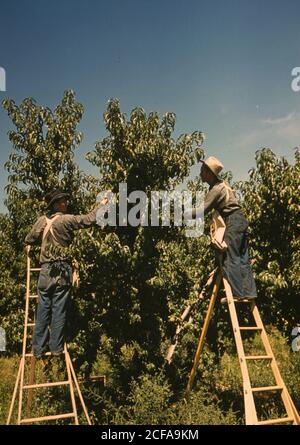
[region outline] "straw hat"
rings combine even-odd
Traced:
[[[214,175],[218,177],[219,174],[223,168],[223,166],[221,162],[216,158],[212,156],[210,156],[205,160],[201,160],[201,162],[207,166],[211,171]]]

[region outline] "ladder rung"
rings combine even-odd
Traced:
[[[40,268],[30,268],[30,271],[33,272],[39,271],[42,269]]]
[[[257,392],[272,391],[283,390],[283,387],[281,386],[269,386],[267,387],[261,387],[251,388],[252,392]]]
[[[38,295],[29,295],[29,298],[38,298]]]
[[[30,423],[44,421],[60,419],[67,418],[75,417],[75,414],[73,413],[68,413],[64,414],[57,415],[43,416],[45,417],[28,418],[22,419],[20,422],[21,424],[26,423]]]
[[[294,419],[291,417],[288,417],[284,418],[272,419],[264,421],[260,421],[256,424],[261,425],[270,425],[274,424],[283,423],[294,422]]]
[[[245,356],[245,359],[248,360],[272,360],[273,358],[272,356],[264,355],[259,355],[255,356]]]
[[[43,383],[39,384],[27,385],[23,386],[23,389],[33,389],[37,388],[50,387],[61,386],[70,384],[70,382],[68,381],[58,381],[60,382],[55,382]]]
[[[47,352],[42,354],[44,356],[50,356],[53,354],[51,352]],[[31,353],[26,353],[25,356],[28,357],[33,357],[33,354]]]
[[[27,327],[31,327],[35,326],[35,323],[27,323]]]
[[[262,328],[260,327],[256,327],[258,326],[252,327],[243,326],[238,329],[243,330],[262,330]]]

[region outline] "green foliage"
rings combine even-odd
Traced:
[[[183,399],[176,402],[172,402],[174,395],[170,385],[164,375],[161,373],[156,375],[142,374],[138,380],[132,382],[130,394],[127,399],[127,404],[116,411],[111,423],[118,424],[165,425],[191,425],[195,424],[200,425],[235,424],[238,420],[230,408],[227,413],[223,413],[216,398],[203,391],[197,391],[192,394],[188,403]]]
[[[78,307],[81,313],[81,325],[90,323],[91,317],[94,321],[110,340],[109,350],[101,349],[121,377],[123,390],[129,391],[129,383],[132,376],[138,377],[141,372],[148,371],[164,364],[164,351],[161,345],[170,339],[173,333],[176,316],[182,309],[183,296],[188,299],[199,277],[195,271],[197,267],[189,256],[189,269],[183,265],[180,278],[178,267],[175,281],[172,270],[164,271],[164,258],[168,257],[172,243],[174,246],[173,261],[178,255],[177,266],[189,248],[189,243],[183,235],[180,228],[170,227],[117,227],[103,231],[98,228],[93,229],[90,233],[81,233],[73,251],[82,266],[81,270],[82,286],[77,293],[82,296],[85,292],[94,295],[93,312],[91,316],[91,303],[87,303],[84,312]],[[175,114],[168,113],[161,120],[157,113],[151,113],[147,116],[140,107],[133,110],[128,121],[120,110],[118,101],[110,100],[104,120],[109,135],[96,144],[94,153],[88,153],[88,159],[99,168],[101,190],[110,189],[118,194],[119,182],[127,182],[128,193],[136,189],[144,191],[149,196],[150,191],[163,189],[172,190],[174,186],[180,183],[187,174],[192,163],[204,153],[200,147],[204,137],[201,132],[180,136],[176,141],[172,138],[175,122]],[[86,329],[87,334],[85,356],[90,344],[97,343],[95,330]],[[95,358],[95,348],[91,353],[90,362]],[[181,247],[172,241],[182,239]],[[173,283],[173,288],[170,293],[170,279]],[[76,335],[74,339],[74,347],[77,341]]]
[[[40,106],[31,98],[27,98],[18,107],[13,100],[3,100],[3,105],[14,126],[14,130],[9,132],[9,137],[13,150],[5,167],[9,173],[6,204],[8,211],[8,216],[0,216],[1,238],[0,248],[4,252],[0,259],[1,270],[0,287],[1,322],[7,331],[9,350],[16,351],[22,337],[24,292],[26,263],[23,249],[24,239],[34,221],[45,211],[44,194],[52,189],[60,187],[71,194],[70,210],[79,212],[85,208],[85,192],[88,185],[87,178],[73,161],[74,151],[82,139],[82,135],[75,130],[82,116],[83,108],[75,99],[74,91],[66,91],[61,102],[52,112],[49,108]],[[91,180],[88,187],[92,187],[96,180]]]
[[[201,148],[204,138],[203,132],[196,131],[191,134],[181,135],[176,141],[171,137],[175,127],[176,117],[174,113],[167,113],[161,120],[158,113],[151,113],[147,116],[143,108],[136,108],[131,112],[130,119],[126,121],[126,116],[121,112],[118,99],[111,99],[108,104],[107,110],[104,114],[104,120],[106,128],[109,133],[107,137],[96,143],[94,152],[87,154],[88,159],[98,167],[102,178],[101,182],[109,189],[117,192],[117,187],[120,182],[126,182],[129,190],[141,190],[146,191],[153,190],[168,189],[175,183],[179,183],[188,175],[190,166],[204,156]]]
[[[131,406],[132,406],[128,423],[139,424],[165,424],[168,420],[168,409],[172,392],[169,384],[164,379],[161,375],[151,376],[146,374],[141,376],[131,384],[131,392],[128,398]]]
[[[300,306],[300,276],[299,272],[300,248],[299,228],[300,200],[300,153],[299,149],[295,151],[295,164],[289,164],[285,158],[279,158],[269,149],[264,149],[256,153],[257,168],[250,170],[250,180],[239,184],[244,197],[244,203],[251,230],[251,239],[252,254],[261,303],[263,308],[266,322],[275,323],[289,332],[299,322]]]
[[[5,424],[7,416],[9,411],[10,403],[14,387],[14,382],[16,378],[18,370],[19,362],[19,356],[14,356],[9,358],[0,356],[0,424]]]
[[[200,368],[201,380],[196,380],[196,387],[188,406],[182,399],[207,302],[197,302],[199,293],[214,265],[214,256],[207,237],[187,238],[181,227],[95,227],[77,233],[68,253],[80,263],[80,287],[74,290],[68,328],[68,342],[77,372],[82,376],[106,375],[106,388],[90,386],[83,388],[94,423],[230,424],[242,422],[243,405],[239,369],[228,318],[217,308],[217,322],[211,329]],[[142,108],[135,108],[127,119],[116,98],[109,101],[104,117],[107,134],[86,157],[99,171],[99,177],[86,176],[74,161],[74,153],[83,137],[77,130],[84,111],[72,91],[67,91],[54,111],[36,104],[33,99],[25,99],[19,107],[11,99],[3,102],[15,128],[8,135],[14,149],[6,165],[9,174],[7,205],[9,215],[0,215],[0,323],[7,331],[9,353],[20,352],[22,337],[26,263],[23,248],[24,239],[35,219],[45,211],[43,195],[53,187],[59,187],[71,194],[69,211],[73,213],[87,212],[94,204],[98,192],[110,189],[118,195],[119,182],[127,182],[128,192],[142,189],[147,195],[154,190],[172,190],[188,176],[191,166],[205,155],[201,146],[205,136],[199,131],[173,138],[176,116],[171,112],[162,117],[155,113],[146,114]],[[251,171],[249,181],[233,185],[241,197],[250,223],[250,245],[259,292],[263,320],[277,326],[280,331],[287,331],[299,322],[299,275],[296,270],[299,258],[299,151],[295,154],[295,166],[266,149],[256,153],[257,168]],[[299,399],[299,357],[291,353],[284,337],[272,330],[273,348],[279,350],[280,365],[293,396]],[[171,366],[166,365],[165,356],[185,306],[196,303],[193,323],[184,329]],[[45,412],[51,406],[54,410],[67,403],[65,397],[45,392],[39,399],[40,411]],[[198,178],[188,184],[190,190],[204,189]],[[1,410],[7,410],[7,395],[3,397]],[[230,182],[232,176],[228,171],[223,177]],[[255,338],[248,348],[257,347]],[[254,379],[262,374],[254,369]],[[8,370],[12,376],[12,365],[9,361]]]

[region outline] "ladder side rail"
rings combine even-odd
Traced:
[[[199,340],[196,352],[194,358],[193,365],[190,374],[185,394],[186,399],[188,399],[192,387],[196,372],[200,359],[204,344],[204,342],[212,315],[219,288],[222,276],[220,271],[219,271],[215,282],[213,286],[212,295],[209,304],[204,323]]]
[[[68,351],[66,347],[66,359],[69,363],[70,370],[75,384],[80,401],[85,415],[87,421],[90,426],[92,424],[86,407],[81,391],[79,385],[73,366],[73,365]]]
[[[246,360],[242,338],[236,310],[231,289],[231,288],[227,280],[223,276],[223,281],[228,304],[229,312],[233,330],[242,376],[243,382],[244,401],[245,407],[245,411],[246,425],[254,425],[258,422],[255,404],[253,395],[252,391],[250,378]]]
[[[22,355],[21,364],[20,387],[19,397],[18,416],[18,424],[20,424],[22,412],[23,394],[24,375],[25,369],[25,359],[27,340],[27,334],[28,326],[27,328],[28,320],[29,305],[30,285],[30,269],[31,263],[29,253],[29,248],[27,254],[27,262],[26,285],[26,293],[25,314],[25,318],[24,331],[23,340]]]
[[[64,348],[64,353],[65,361],[67,369],[68,378],[70,389],[70,394],[72,406],[73,411],[75,415],[74,422],[77,426],[79,424],[78,419],[78,415],[76,406],[76,402],[74,393],[74,389],[72,379],[71,373],[70,366],[67,355],[67,348],[65,343]]]
[[[272,371],[277,385],[282,387],[283,389],[281,393],[281,397],[287,413],[289,417],[293,417],[296,424],[300,425],[300,419],[296,409],[292,401],[291,404],[291,398],[288,391],[280,372],[278,365],[271,346],[265,329],[257,307],[255,303],[253,303],[252,308],[252,312],[256,323],[261,329],[261,339],[267,354],[272,357],[271,366]]]

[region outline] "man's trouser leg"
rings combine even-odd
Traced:
[[[65,330],[66,320],[69,304],[71,292],[72,268],[68,263],[61,262],[59,268],[59,273],[57,277],[57,281],[52,299],[52,317],[50,331],[50,336],[49,347],[51,352],[56,355],[62,354],[65,340]]]
[[[241,255],[241,268],[243,280],[243,294],[247,296],[257,296],[257,290],[256,285],[253,274],[249,258],[248,243],[247,238],[247,234],[245,234],[243,242],[242,250]]]
[[[224,256],[222,267],[224,275],[228,280],[233,292],[233,296],[238,298],[245,297],[255,297],[257,296],[255,284],[249,260],[246,234],[248,226],[248,223],[244,216],[239,212],[235,212],[226,219],[226,229],[224,239],[228,246],[228,248]]]
[[[37,289],[38,295],[38,303],[36,317],[36,323],[33,335],[33,352],[35,356],[40,357],[46,351],[49,334],[49,326],[51,318],[51,300],[53,289],[53,281],[49,274],[49,264],[43,264],[40,272]]]

